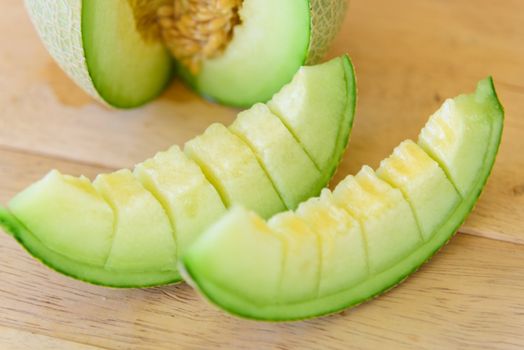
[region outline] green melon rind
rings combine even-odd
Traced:
[[[69,0],[65,1],[47,0],[25,0],[25,6],[31,20],[42,42],[50,54],[62,69],[75,83],[96,100],[106,106],[125,109],[137,107],[146,103],[155,98],[163,92],[171,80],[173,73],[173,64],[166,68],[166,75],[154,90],[138,99],[127,102],[120,99],[111,100],[109,94],[104,98],[105,92],[103,86],[96,87],[98,83],[92,74],[92,68],[87,59],[84,24],[86,24],[84,18],[89,10],[89,6],[84,6],[83,0]]]
[[[480,83],[475,97],[484,100],[489,99],[491,109],[492,127],[489,143],[484,161],[483,172],[479,175],[476,185],[472,187],[470,194],[464,199],[429,241],[418,247],[415,251],[391,268],[376,275],[349,290],[307,302],[267,306],[243,299],[222,287],[210,282],[193,271],[190,253],[183,258],[179,270],[186,281],[198,290],[208,301],[222,308],[230,313],[244,318],[275,322],[300,320],[334,314],[347,308],[355,306],[384,293],[398,285],[433,257],[454,235],[466,219],[468,215],[473,209],[491,173],[501,141],[504,116],[504,110],[497,96],[492,78],[490,77]]]
[[[30,16],[31,20],[37,31],[40,38],[51,55],[68,76],[87,93],[98,101],[106,105],[108,104],[99,94],[96,89],[90,76],[83,47],[83,40],[81,31],[82,15],[82,0],[70,0],[66,1],[46,0],[25,0],[26,9]]]
[[[159,96],[168,86],[171,82],[174,74],[172,57],[162,43],[147,39],[137,31],[133,12],[129,4],[129,0],[114,0],[114,3],[103,0],[85,0],[82,4],[81,24],[82,42],[86,65],[93,85],[106,104],[118,109],[130,109],[144,105]],[[121,21],[127,21],[131,23],[129,30],[130,34],[124,39],[119,38]],[[105,15],[95,15],[102,12],[110,16],[114,13],[119,13],[119,21],[112,22],[101,20]],[[112,42],[113,52],[106,54],[107,44],[104,45],[102,56],[99,43],[106,41]],[[128,45],[129,42],[139,42],[139,45]],[[125,8],[126,13],[117,9]],[[109,27],[104,25],[110,23]]]
[[[331,44],[340,30],[347,11],[347,0],[310,0],[311,18],[311,26],[310,41],[307,56],[305,63],[308,65],[317,64],[325,55],[329,49]]]
[[[332,178],[337,170],[348,146],[350,139],[351,132],[353,127],[354,119],[357,103],[357,95],[358,97],[357,84],[355,70],[349,55],[346,54],[342,56],[342,62],[345,74],[346,88],[347,95],[346,106],[344,110],[344,116],[342,119],[342,123],[339,127],[339,135],[337,136],[337,140],[330,168],[321,170],[325,177],[319,183],[328,183]],[[320,192],[321,188],[317,191]]]
[[[12,235],[29,254],[42,263],[52,269],[60,273],[78,280],[92,284],[106,287],[121,288],[141,288],[152,287],[174,283],[180,281],[180,273],[171,271],[167,272],[143,272],[137,273],[109,271],[100,267],[79,263],[45,247],[29,230],[6,209],[0,206],[0,227],[4,228],[8,234]]]

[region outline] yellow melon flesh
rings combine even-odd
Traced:
[[[165,211],[151,193],[144,189],[129,170],[121,170],[111,174],[99,175],[93,184],[112,207],[116,216],[113,242],[109,256],[105,266],[108,270],[141,272],[152,271],[176,271],[176,252],[172,229]]]

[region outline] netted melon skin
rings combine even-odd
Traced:
[[[70,78],[90,95],[99,101],[105,104],[104,100],[100,96],[94,86],[87,67],[83,45],[81,30],[82,14],[82,0],[25,0],[26,9],[44,45],[54,59]]]
[[[311,65],[318,63],[325,55],[329,49],[331,44],[338,33],[344,20],[347,8],[347,0],[310,0],[311,16],[311,35],[306,64]]]

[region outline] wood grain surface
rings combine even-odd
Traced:
[[[429,115],[448,97],[473,90],[478,80],[492,74],[506,110],[506,122],[502,146],[492,177],[475,210],[454,240],[428,264],[399,287],[372,302],[334,316],[290,324],[269,324],[240,320],[224,314],[209,305],[185,284],[145,290],[115,290],[92,286],[56,274],[32,259],[7,235],[0,236],[0,349],[205,349],[209,348],[312,349],[438,349],[524,348],[524,91],[524,2],[520,0],[453,0],[351,0],[348,16],[329,56],[349,52],[356,67],[359,85],[359,105],[350,147],[333,183],[366,164],[375,166],[404,138],[415,138]],[[11,196],[53,168],[76,175],[84,174],[92,178],[98,173],[132,165],[175,143],[180,144],[203,131],[211,122],[230,122],[238,111],[204,101],[177,82],[157,101],[143,108],[131,111],[113,111],[96,104],[66,77],[47,54],[33,31],[20,0],[3,0],[0,4],[0,183],[0,201],[5,204]]]

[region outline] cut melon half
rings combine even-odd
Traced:
[[[257,102],[265,102],[285,84],[289,82],[299,67],[305,64],[314,64],[323,56],[339,28],[345,13],[346,0],[237,0],[214,2],[211,6],[205,1],[153,0],[70,0],[66,1],[44,0],[25,0],[27,10],[40,37],[51,54],[68,75],[83,89],[98,100],[117,108],[130,108],[142,105],[160,94],[171,80],[175,61],[181,75],[201,94],[223,103],[238,106],[249,106]]]
[[[175,146],[136,166],[133,172],[125,170],[99,175],[93,183],[83,177],[78,178],[60,174],[55,170],[14,197],[6,209],[0,209],[0,224],[18,240],[29,252],[49,266],[67,275],[96,284],[117,287],[143,287],[176,282],[181,279],[176,262],[200,235],[232,206],[243,205],[265,218],[297,206],[301,202],[318,193],[328,182],[344,151],[352,124],[355,101],[355,90],[353,70],[348,57],[334,58],[335,65],[330,62],[309,68],[304,74],[313,74],[318,79],[318,84],[325,86],[330,79],[337,88],[331,92],[336,95],[343,94],[345,99],[326,98],[326,105],[315,104],[316,113],[304,115],[304,123],[315,124],[314,119],[321,118],[323,127],[334,131],[337,142],[327,143],[320,137],[316,141],[323,158],[333,160],[318,168],[308,154],[302,142],[306,139],[310,146],[313,139],[305,134],[294,135],[284,122],[265,105],[256,105],[251,109],[243,112],[229,128],[220,124],[213,124],[201,135],[187,142],[183,150]],[[303,86],[301,81],[295,80],[285,89],[287,94],[312,88],[314,84]],[[288,107],[303,110],[300,99]],[[314,74],[317,68],[326,74]],[[332,104],[335,99],[343,106]],[[300,178],[293,179],[290,174]]]
[[[279,214],[266,223],[250,211],[239,207],[231,210],[196,241],[182,259],[182,274],[208,299],[228,312],[247,318],[276,321],[295,320],[330,314],[363,302],[388,290],[401,282],[423,264],[449,240],[470,213],[492,169],[501,138],[504,113],[496,95],[492,80],[488,78],[480,82],[475,93],[450,100],[431,118],[421,132],[417,143],[408,140],[401,143],[376,171],[366,166],[355,176],[348,176],[332,192],[326,189],[319,198],[313,198],[300,205],[297,210]],[[223,254],[232,249],[243,254]]]
[[[142,105],[160,94],[171,80],[173,68],[171,57],[161,42],[141,33],[137,29],[133,10],[127,0],[74,0],[66,1],[44,0],[25,0],[26,7],[36,29],[49,52],[68,75],[89,94],[98,100],[117,108],[130,108]]]

